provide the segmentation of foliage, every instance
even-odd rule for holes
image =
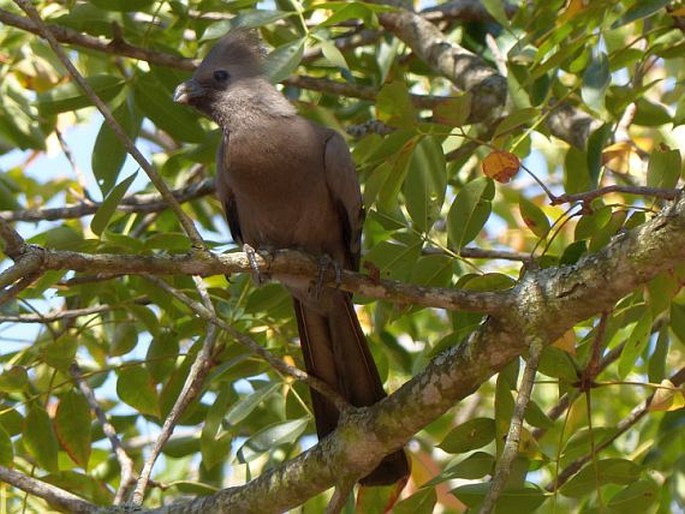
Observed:
[[[268,48],[267,72],[304,116],[353,135],[349,140],[362,184],[365,210],[363,271],[374,277],[427,286],[478,291],[509,290],[528,270],[573,266],[652,217],[682,185],[685,108],[685,5],[660,0],[543,1],[513,2],[510,12],[499,2],[483,1],[477,17],[463,18],[438,5],[419,12],[494,77],[506,76],[506,105],[486,106],[482,87],[464,91],[462,83],[440,71],[435,53],[422,54],[408,34],[389,21],[394,8],[362,2],[146,1],[38,2],[39,13],[52,26],[112,42],[107,52],[81,41],[63,47],[124,129],[148,154],[170,188],[184,190],[212,177],[219,134],[213,124],[171,100],[174,89],[216,38],[235,26],[257,27]],[[96,504],[111,504],[120,485],[120,465],[71,365],[74,361],[139,472],[205,340],[208,324],[158,283],[138,274],[70,272],[45,272],[15,294],[2,296],[7,341],[0,352],[0,464],[56,485]],[[497,512],[665,512],[684,508],[681,368],[685,326],[682,261],[616,301],[611,309],[564,329],[565,336],[543,351],[534,392],[526,412],[522,443]],[[172,210],[153,206],[152,189],[129,171],[125,148],[42,39],[11,21],[25,15],[12,2],[0,1],[0,152],[0,210],[16,227],[29,242],[56,250],[151,257],[184,255],[191,246]],[[239,484],[295,456],[314,443],[307,387],[278,371],[220,330],[201,392],[183,412],[156,468],[146,506],[213,492],[230,484]],[[498,460],[513,412],[519,374],[526,361],[512,361],[468,398],[425,427],[409,443],[414,474],[395,512],[476,512]],[[488,317],[480,312],[450,312],[359,297],[361,319],[388,390],[396,390],[442,351],[464,342]],[[251,337],[280,360],[303,367],[288,295],[278,283],[256,288],[248,274],[204,278],[211,301],[219,317]],[[219,203],[205,192],[182,203],[214,252],[233,251]],[[78,126],[96,132],[89,169],[55,169],[40,177],[30,171],[35,158],[49,152],[70,155],[80,142],[70,136]],[[6,511],[46,511],[46,502],[3,484]],[[178,274],[163,277],[170,288],[202,301],[192,278]],[[630,412],[657,390],[661,400],[634,420]],[[307,500],[304,512],[323,512],[331,492]],[[368,493],[357,500],[373,513],[388,501]],[[126,52],[130,46],[144,50],[136,59]],[[162,65],[156,55],[174,56]]]

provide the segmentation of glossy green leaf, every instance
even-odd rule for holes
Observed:
[[[506,4],[498,0],[483,0],[483,5],[489,14],[501,25],[505,27],[509,26],[509,21],[505,9]]]
[[[278,47],[265,58],[264,67],[267,75],[272,83],[276,83],[280,82],[288,77],[293,73],[300,63],[304,54],[305,42],[306,38],[298,38]]]
[[[445,157],[439,140],[432,137],[422,138],[416,146],[409,162],[408,169],[403,188],[407,209],[417,229],[427,233],[439,216],[444,199],[447,182]]]
[[[232,406],[225,414],[225,422],[229,425],[237,425],[257,408],[267,397],[275,392],[279,388],[283,385],[276,382],[277,383],[268,384],[256,390],[252,393],[242,398]]]
[[[592,58],[588,67],[587,67],[583,76],[583,84],[581,88],[581,94],[584,101],[591,108],[598,111],[603,109],[605,94],[611,80],[608,57],[603,51],[595,50],[592,54]]]
[[[85,469],[87,467],[91,451],[91,419],[90,410],[87,400],[80,394],[70,390],[62,396],[58,405],[55,418],[55,431],[61,446],[75,463]]]
[[[615,458],[592,461],[558,490],[563,496],[577,498],[585,495],[590,490],[596,490],[598,486],[609,484],[614,484],[625,485],[635,481],[638,479],[640,472],[639,466],[630,460]]]
[[[625,12],[622,17],[611,25],[614,29],[641,19],[649,17],[665,7],[670,3],[670,0],[640,0],[635,3]]]
[[[143,11],[150,7],[154,2],[154,0],[91,0],[91,3],[96,6],[111,11]]]
[[[460,127],[468,122],[471,111],[472,96],[469,92],[457,96],[448,98],[438,103],[433,110],[434,120],[439,123],[454,127]]]
[[[498,125],[494,135],[493,139],[513,131],[518,128],[530,124],[540,113],[539,109],[535,108],[524,108],[515,111],[507,115]]]
[[[89,97],[85,95],[80,88],[75,82],[68,82],[44,93],[38,95],[38,106],[41,113],[46,116],[68,111],[73,111],[93,105]],[[123,88],[125,84],[124,80],[118,76],[101,74],[87,77],[86,81],[101,100],[108,101],[114,98]]]
[[[100,236],[107,227],[116,210],[131,184],[137,176],[137,172],[124,179],[124,180],[114,187],[98,208],[91,221],[90,228],[96,235]]]
[[[450,479],[477,479],[493,473],[495,462],[495,457],[491,454],[480,451],[476,451],[455,465],[451,465],[443,472],[443,476]]]
[[[659,494],[659,487],[653,480],[639,480],[627,486],[611,497],[607,505],[611,509],[616,513],[635,512],[647,512],[650,508],[657,501]]]
[[[33,404],[28,408],[28,413],[24,421],[23,434],[23,441],[24,445],[33,456],[41,467],[49,471],[57,471],[58,465],[57,457],[58,455],[58,442],[53,429],[51,420],[45,409],[41,405]]]
[[[421,489],[410,496],[396,504],[392,510],[393,514],[433,514],[435,505],[437,501],[437,495],[435,489],[429,488]]]
[[[275,424],[267,427],[248,438],[241,448],[237,451],[237,458],[239,462],[249,462],[268,452],[275,450],[279,446],[295,442],[300,437],[307,427],[308,421],[307,417]]]
[[[138,74],[134,84],[134,97],[137,108],[159,128],[163,130],[177,140],[196,143],[200,143],[205,139],[206,134],[199,122],[200,116],[197,112],[188,107],[174,103],[172,99],[172,94],[152,73]]]
[[[619,360],[618,372],[621,379],[625,379],[633,369],[638,358],[646,347],[650,337],[653,322],[653,318],[650,310],[646,308],[644,313],[633,329],[624,347]]]
[[[152,379],[148,371],[141,366],[129,366],[121,369],[118,373],[118,378],[116,388],[118,396],[121,400],[141,413],[156,416],[160,416],[160,408],[158,395]]]
[[[495,436],[495,423],[493,419],[489,418],[474,418],[456,427],[449,432],[438,446],[445,452],[453,454],[464,453],[481,447],[493,441]]]
[[[458,249],[462,248],[476,237],[484,226],[491,212],[491,201],[494,195],[494,185],[490,179],[478,178],[466,184],[458,193],[449,210],[447,221],[448,236],[453,248]]]
[[[14,450],[12,442],[10,437],[8,433],[0,425],[0,465],[8,468],[12,467],[14,462]]]
[[[12,367],[0,373],[0,392],[4,393],[19,392],[24,391],[29,385],[29,377],[26,369],[22,366],[12,366]]]
[[[673,119],[671,115],[667,109],[661,105],[654,103],[643,97],[637,99],[637,112],[634,119],[634,124],[637,125],[651,127],[656,127],[672,123]]]
[[[541,238],[546,237],[550,229],[550,223],[547,217],[542,210],[536,205],[522,196],[519,200],[519,208],[521,216],[528,227],[535,235]]]
[[[682,163],[679,150],[656,150],[650,155],[647,173],[647,185],[653,187],[671,189],[676,187],[681,174]]]
[[[511,488],[503,490],[498,499],[496,505],[506,512],[534,512],[545,501],[546,497],[545,492],[532,485],[521,488]],[[462,502],[469,507],[476,511],[483,501],[490,488],[490,483],[482,483],[478,484],[470,484],[458,487],[450,492]]]
[[[91,161],[92,170],[103,196],[107,195],[116,184],[119,174],[128,154],[120,139],[112,130],[106,120],[101,126],[95,141]],[[131,140],[135,141],[140,125],[140,121],[131,110],[128,102],[124,102],[112,113]]]
[[[397,80],[384,85],[379,92],[376,99],[376,108],[378,119],[390,126],[395,127],[407,128],[416,125],[416,115],[414,110],[406,83],[402,81]]]

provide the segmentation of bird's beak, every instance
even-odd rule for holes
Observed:
[[[173,100],[178,103],[188,104],[195,98],[203,96],[205,92],[203,87],[194,79],[191,79],[177,86],[173,96]]]

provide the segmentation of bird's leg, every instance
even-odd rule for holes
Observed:
[[[246,255],[249,264],[252,271],[252,276],[253,280],[257,286],[261,286],[268,281],[268,276],[266,276],[260,271],[258,262],[257,261],[257,251],[253,247],[246,243],[242,247]]]
[[[339,287],[342,282],[342,268],[339,262],[338,262],[325,253],[319,258],[319,270],[316,282],[313,283],[312,292],[311,290],[312,295],[315,299],[319,299],[323,290],[326,274],[329,268],[333,268],[335,275],[335,279],[336,287]]]

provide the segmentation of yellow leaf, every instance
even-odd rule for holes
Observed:
[[[551,345],[562,350],[568,353],[573,356],[577,355],[576,354],[576,339],[575,332],[571,329],[566,332],[558,339]]]
[[[685,399],[682,389],[677,387],[668,379],[664,379],[654,394],[648,408],[649,411],[672,411],[680,409],[685,406]]]
[[[626,141],[620,141],[605,148],[602,152],[602,162],[606,167],[615,172],[626,174],[630,173],[630,170],[640,165],[640,161],[635,149],[631,143]]]

